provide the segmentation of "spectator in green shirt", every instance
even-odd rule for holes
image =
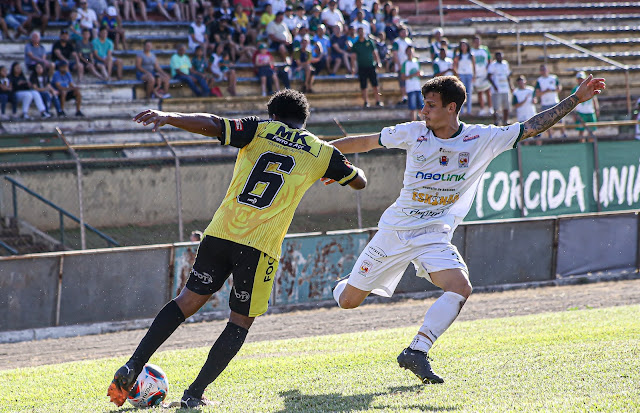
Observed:
[[[122,77],[123,66],[122,61],[113,56],[114,44],[107,36],[108,32],[107,28],[104,26],[100,28],[98,36],[92,42],[94,50],[94,55],[96,62],[104,64],[107,70],[107,81],[110,81],[113,67],[115,64],[117,72],[117,79],[121,81]]]
[[[364,35],[364,27],[359,27],[357,31],[358,35],[357,41],[353,45],[351,50],[352,54],[352,73],[356,74],[356,66],[365,108],[369,107],[369,103],[367,89],[367,79],[371,85],[376,99],[376,106],[383,106],[378,89],[378,82],[376,68],[381,66],[381,62],[377,51],[377,47],[370,37]]]
[[[172,56],[170,62],[171,73],[172,77],[183,83],[186,83],[196,96],[209,96],[210,92],[206,80],[193,68],[191,60],[187,54],[185,45],[180,45],[177,50],[177,53]]]

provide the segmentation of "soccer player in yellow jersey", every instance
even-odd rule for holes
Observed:
[[[185,392],[181,400],[181,407],[190,408],[209,404],[203,396],[206,386],[215,380],[241,348],[254,318],[266,312],[281,251],[281,244],[291,222],[295,210],[303,195],[313,183],[323,177],[332,179],[356,189],[363,189],[367,183],[363,171],[351,165],[339,151],[304,129],[309,113],[308,101],[302,93],[289,89],[276,93],[267,104],[270,120],[262,121],[255,117],[239,119],[227,119],[211,114],[186,114],[147,110],[137,115],[133,120],[146,125],[153,124],[153,131],[167,124],[195,133],[218,138],[222,144],[240,148],[229,188],[225,197],[206,230],[185,288],[161,310],[129,361],[116,372],[108,391],[111,401],[120,406],[124,403],[140,372],[151,356],[185,319],[192,315],[206,303],[213,293],[219,290],[232,272],[234,284],[229,301],[230,315],[228,324],[213,346],[205,363],[197,377]]]

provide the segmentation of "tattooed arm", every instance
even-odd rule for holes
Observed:
[[[550,128],[566,115],[572,111],[578,104],[587,101],[603,91],[605,88],[605,80],[601,78],[594,79],[591,74],[578,88],[575,93],[566,98],[555,106],[532,117],[524,123],[524,130],[521,140],[536,136]]]

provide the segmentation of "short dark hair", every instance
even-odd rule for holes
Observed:
[[[269,116],[275,116],[282,121],[290,121],[304,125],[310,114],[309,108],[309,104],[305,95],[298,91],[291,89],[284,89],[274,94],[269,101],[267,105]]]
[[[422,94],[425,98],[427,94],[431,92],[439,93],[442,99],[443,107],[452,102],[456,103],[456,113],[459,113],[462,106],[466,98],[466,90],[464,84],[456,76],[439,76],[429,80],[422,86]]]

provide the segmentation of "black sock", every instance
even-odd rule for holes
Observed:
[[[188,394],[194,397],[201,398],[206,387],[218,377],[221,372],[225,369],[231,360],[241,348],[248,334],[248,330],[235,324],[228,322],[225,329],[220,335],[212,347],[210,351],[207,359],[194,382],[188,387]]]
[[[185,320],[184,315],[177,303],[172,300],[166,304],[158,314],[154,320],[148,331],[141,341],[128,363],[133,363],[135,371],[140,372],[149,359],[153,354],[171,335]]]

